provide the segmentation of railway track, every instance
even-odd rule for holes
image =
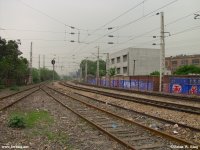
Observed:
[[[156,149],[160,150],[171,149],[173,145],[184,145],[185,147],[189,147],[194,144],[190,142],[174,137],[170,135],[153,129],[145,126],[141,124],[128,119],[126,119],[122,116],[121,116],[92,105],[73,96],[73,93],[69,94],[66,95],[66,94],[54,89],[49,87],[42,88],[44,89],[42,90],[46,93],[59,103],[66,108],[70,110],[88,122],[106,134],[129,149]],[[68,97],[67,101],[66,97]]]
[[[185,95],[178,95],[167,93],[153,92],[155,91],[151,92],[153,91],[143,91],[128,89],[121,88],[111,87],[101,86],[93,85],[86,83],[75,82],[73,83],[78,84],[86,86],[93,87],[101,89],[105,89],[117,91],[122,91],[128,93],[133,93],[147,95],[156,96],[168,98],[172,98],[179,99],[181,101],[187,101],[189,100],[195,102],[200,102],[200,97],[197,96],[193,97],[195,96]]]
[[[22,90],[18,92],[16,92],[12,94],[6,95],[7,96],[0,97],[0,101],[1,101],[6,98],[19,94],[32,89],[38,86],[39,85],[35,85],[35,86]]]
[[[124,95],[108,92],[92,89],[85,88],[76,86],[70,84],[64,83],[59,82],[59,84],[63,85],[64,86],[78,90],[87,91],[85,92],[90,92],[106,96],[115,98],[124,100],[133,102],[140,103],[148,105],[152,105],[153,106],[165,108],[178,111],[185,112],[193,114],[200,114],[200,108],[198,107],[185,105],[169,102],[160,101],[149,99],[136,97],[132,96]]]
[[[106,102],[99,100],[96,99],[89,96],[84,95],[76,92],[73,93],[82,97],[84,97],[91,100],[95,101],[99,103],[105,104],[111,106],[115,107],[113,108],[118,108],[122,110],[127,110],[125,111],[132,112],[134,115],[136,119],[137,117],[137,115],[141,115],[142,116],[151,118],[155,120],[158,120],[164,123],[167,123],[173,125],[178,124],[179,127],[187,128],[193,131],[200,132],[200,128],[196,128],[188,125],[175,122],[171,120],[167,120],[159,117],[154,116],[144,113],[136,111],[131,109],[125,108],[116,104],[111,104],[113,103]]]
[[[0,111],[6,110],[8,108],[12,106],[16,103],[20,101],[34,93],[38,91],[39,90],[41,85],[36,85],[36,86],[23,90],[19,92],[17,92],[13,94],[8,95],[0,98]]]

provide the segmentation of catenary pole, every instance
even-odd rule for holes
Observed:
[[[85,66],[85,81],[87,84],[87,59],[86,57]]]
[[[39,77],[39,83],[41,81],[41,77],[40,68],[40,53],[39,55],[38,68],[39,73],[38,71]]]
[[[97,85],[99,85],[99,46],[96,48],[98,49],[97,56],[97,76],[96,74],[97,81]]]
[[[33,83],[32,74],[32,43],[31,41],[30,52],[30,61],[29,66],[30,70],[29,75],[29,79],[28,84],[32,84]]]
[[[162,12],[160,13],[161,19],[161,24],[160,39],[160,50],[161,48],[160,53],[160,73],[159,88],[159,92],[162,92],[162,81],[165,70],[165,37],[164,33],[165,35],[164,28],[164,12]]]

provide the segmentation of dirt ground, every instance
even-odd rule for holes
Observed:
[[[42,91],[38,91],[31,96],[16,104],[12,107],[0,113],[0,149],[18,148],[31,149],[41,150],[45,149],[54,150],[64,150],[62,149],[71,150],[92,150],[96,149],[101,150],[126,149],[114,141],[75,115],[70,111],[65,109],[64,107],[60,105],[48,96]],[[26,113],[32,111],[41,111],[39,110],[47,111],[53,119],[53,122],[49,124],[46,124],[42,122],[37,123],[34,127],[30,127],[21,129],[12,128],[8,127],[8,119],[10,114],[17,112],[22,112]]]

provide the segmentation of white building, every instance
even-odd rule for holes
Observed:
[[[135,75],[148,75],[152,72],[155,71],[159,71],[160,65],[160,49],[141,48],[127,48],[114,53],[110,54],[110,68],[116,68],[116,74],[121,75],[126,75],[130,76]]]

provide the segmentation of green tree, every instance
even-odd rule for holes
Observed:
[[[182,66],[177,69],[174,73],[176,75],[181,75],[196,74],[200,74],[200,67],[199,67],[192,65],[184,65],[186,66]]]
[[[95,61],[87,60],[87,73],[91,75],[96,76],[97,68],[97,61]],[[99,62],[99,73],[100,77],[103,76],[105,76],[106,72],[106,62],[100,59]],[[85,77],[85,68],[86,60],[82,60],[80,66],[82,66],[82,72],[83,70],[82,74],[83,72],[83,77]]]
[[[38,69],[34,68],[32,68],[32,75],[33,83],[38,83],[39,81],[39,73]]]
[[[114,76],[116,73],[116,68],[110,68],[108,73],[109,75],[110,76]]]
[[[3,80],[0,82],[5,82],[9,80],[14,80],[16,84],[24,84],[25,80],[28,76],[28,62],[26,58],[20,57],[21,53],[18,48],[18,45],[16,41],[11,40],[7,42],[5,39],[1,39],[1,36],[0,38],[0,76],[0,80]]]
[[[41,68],[40,71],[40,80],[39,77],[39,70],[35,68],[33,68],[32,72],[33,82],[36,83],[40,82],[41,80],[41,82],[49,80],[52,80],[53,78],[53,71],[46,68]],[[55,80],[59,80],[60,78],[60,77],[56,71],[54,71],[54,78]]]
[[[160,74],[160,72],[158,71],[154,71],[151,73],[149,74],[153,76],[154,75],[155,76],[159,76]]]

